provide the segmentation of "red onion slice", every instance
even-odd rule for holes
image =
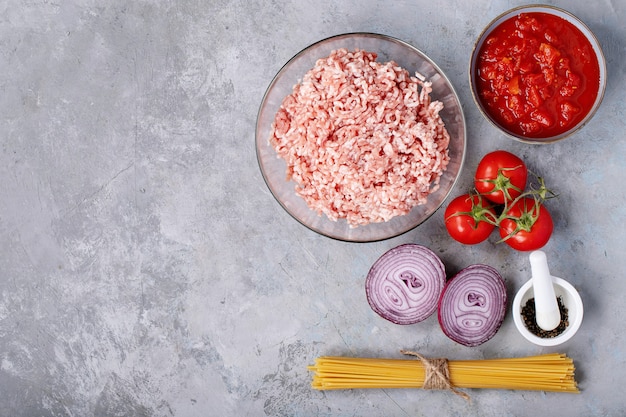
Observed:
[[[368,273],[365,284],[367,299],[372,309],[383,318],[397,324],[412,324],[422,321],[434,313],[437,308],[437,304],[446,279],[444,264],[434,252],[423,246],[415,244],[403,244],[388,251],[375,262]]]
[[[505,317],[507,300],[507,295],[505,283],[498,271],[489,265],[472,265],[465,268],[448,281],[442,292],[438,308],[438,319],[443,332],[451,339],[463,345],[471,347],[480,345],[493,337],[499,329]]]

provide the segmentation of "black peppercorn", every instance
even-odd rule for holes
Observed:
[[[557,336],[564,332],[569,325],[568,318],[568,309],[563,304],[562,297],[557,297],[557,301],[561,316],[561,320],[558,326],[554,330],[547,331],[538,326],[536,321],[535,306],[535,302],[534,298],[529,299],[523,307],[521,313],[525,325],[528,330],[535,335],[542,338],[552,338]]]

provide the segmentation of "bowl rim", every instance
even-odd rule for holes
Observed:
[[[577,332],[582,324],[584,309],[581,296],[571,283],[559,277],[552,276],[554,285],[562,287],[574,300],[577,310],[577,314],[575,318],[564,332],[553,338],[541,338],[531,333],[526,327],[521,316],[521,304],[524,298],[532,288],[532,279],[527,281],[518,291],[513,301],[512,308],[513,319],[516,327],[520,334],[531,343],[541,346],[555,346],[563,343],[571,339]]]
[[[595,34],[584,21],[572,13],[560,7],[544,4],[528,4],[511,8],[501,13],[491,20],[483,29],[477,38],[470,53],[469,68],[468,72],[470,89],[473,100],[483,117],[500,132],[506,136],[520,142],[528,144],[551,144],[572,136],[585,126],[593,117],[599,108],[604,98],[607,82],[607,72],[606,59],[601,44]],[[559,16],[564,15],[569,18],[569,22],[579,29],[588,40],[596,54],[599,67],[600,79],[597,97],[589,112],[579,123],[568,130],[555,136],[544,138],[530,138],[518,135],[505,129],[492,119],[478,98],[475,89],[475,71],[476,55],[488,33],[501,23],[510,18],[522,13],[527,10],[533,12],[539,12]]]
[[[359,243],[366,243],[382,241],[394,238],[409,232],[425,222],[437,212],[447,200],[456,186],[463,170],[467,152],[467,124],[462,102],[453,84],[447,75],[428,55],[418,48],[403,40],[393,36],[374,32],[360,31],[355,31],[336,34],[326,37],[308,45],[297,52],[276,72],[264,93],[257,112],[255,124],[255,147],[257,163],[260,169],[262,177],[272,196],[287,213],[299,223],[317,234],[339,241]],[[312,48],[324,43],[344,38],[348,39],[355,36],[360,36],[378,39],[398,44],[413,51],[429,64],[444,81],[451,94],[454,98],[459,108],[458,116],[461,124],[462,146],[458,163],[458,170],[451,183],[449,188],[442,197],[438,205],[428,214],[417,222],[412,222],[408,225],[391,233],[369,238],[356,238],[348,236],[339,236],[325,231],[300,219],[275,193],[263,165],[259,145],[259,123],[267,98],[280,77],[292,63]],[[362,225],[358,228],[366,227],[369,225]]]

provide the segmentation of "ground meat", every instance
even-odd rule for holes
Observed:
[[[448,148],[449,135],[439,114],[443,107],[442,102],[430,100],[431,83],[420,77],[413,77],[394,62],[377,63],[375,53],[358,50],[338,49],[316,63],[283,101],[273,123],[270,143],[287,163],[287,178],[296,182],[295,192],[304,199],[309,207],[332,220],[343,218],[353,227],[370,223],[387,221],[395,216],[407,214],[414,206],[425,203],[428,195],[438,189],[440,177],[449,162]]]

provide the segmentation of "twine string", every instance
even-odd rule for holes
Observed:
[[[407,355],[414,356],[420,360],[425,370],[425,375],[422,388],[426,389],[449,390],[467,400],[470,401],[470,396],[464,392],[457,390],[450,381],[450,377],[448,364],[448,360],[444,358],[428,359],[415,351],[401,350],[401,353]]]

